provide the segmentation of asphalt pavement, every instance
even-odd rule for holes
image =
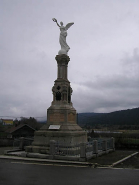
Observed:
[[[35,162],[23,161],[0,159],[0,185],[42,185],[40,184],[47,185],[93,185],[91,184],[98,185],[120,185],[118,184],[127,185],[138,185],[139,183],[139,170],[129,169],[107,169],[93,168],[86,166],[82,166],[74,165],[68,166],[65,164],[53,164],[51,163],[47,164]]]

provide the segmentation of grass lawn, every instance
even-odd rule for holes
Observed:
[[[94,163],[96,163],[101,166],[106,165],[111,165],[116,162],[136,152],[132,150],[133,151],[129,150],[116,150],[116,151],[109,153],[105,155],[103,155],[93,159],[90,159],[89,162]]]
[[[124,161],[121,163],[115,166],[115,167],[120,168],[135,168],[139,169],[139,152],[138,154],[130,158],[125,161]]]

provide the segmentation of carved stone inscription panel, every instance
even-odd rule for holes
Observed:
[[[52,113],[54,114],[50,114],[50,119],[49,117],[50,122],[64,122],[64,114],[60,113]]]
[[[74,122],[75,120],[75,114],[71,113],[69,113],[68,116],[68,121],[70,122]]]

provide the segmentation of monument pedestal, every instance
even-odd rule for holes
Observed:
[[[70,83],[67,78],[67,72],[68,64],[69,60],[70,60],[68,56],[63,54],[64,55],[58,55],[56,56],[56,60],[58,65],[58,69],[57,80],[56,79],[52,89],[53,95],[53,100],[51,105],[47,110],[47,124],[43,126],[40,130],[35,132],[34,139],[32,146],[25,147],[27,152],[44,153],[46,154],[49,153],[50,141],[54,140],[65,145],[71,146],[82,143],[87,142],[87,136],[86,132],[82,130],[82,128],[77,125],[76,111],[73,106],[71,100],[72,88],[70,87]]]

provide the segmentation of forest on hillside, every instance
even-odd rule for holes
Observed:
[[[78,116],[77,120],[78,124],[82,127],[103,127],[112,127],[121,126],[119,127],[127,129],[133,127],[135,128],[133,129],[139,129],[139,108],[133,108],[135,109],[131,109],[125,110],[117,111],[109,113],[79,113]],[[125,128],[126,127],[128,128]]]

